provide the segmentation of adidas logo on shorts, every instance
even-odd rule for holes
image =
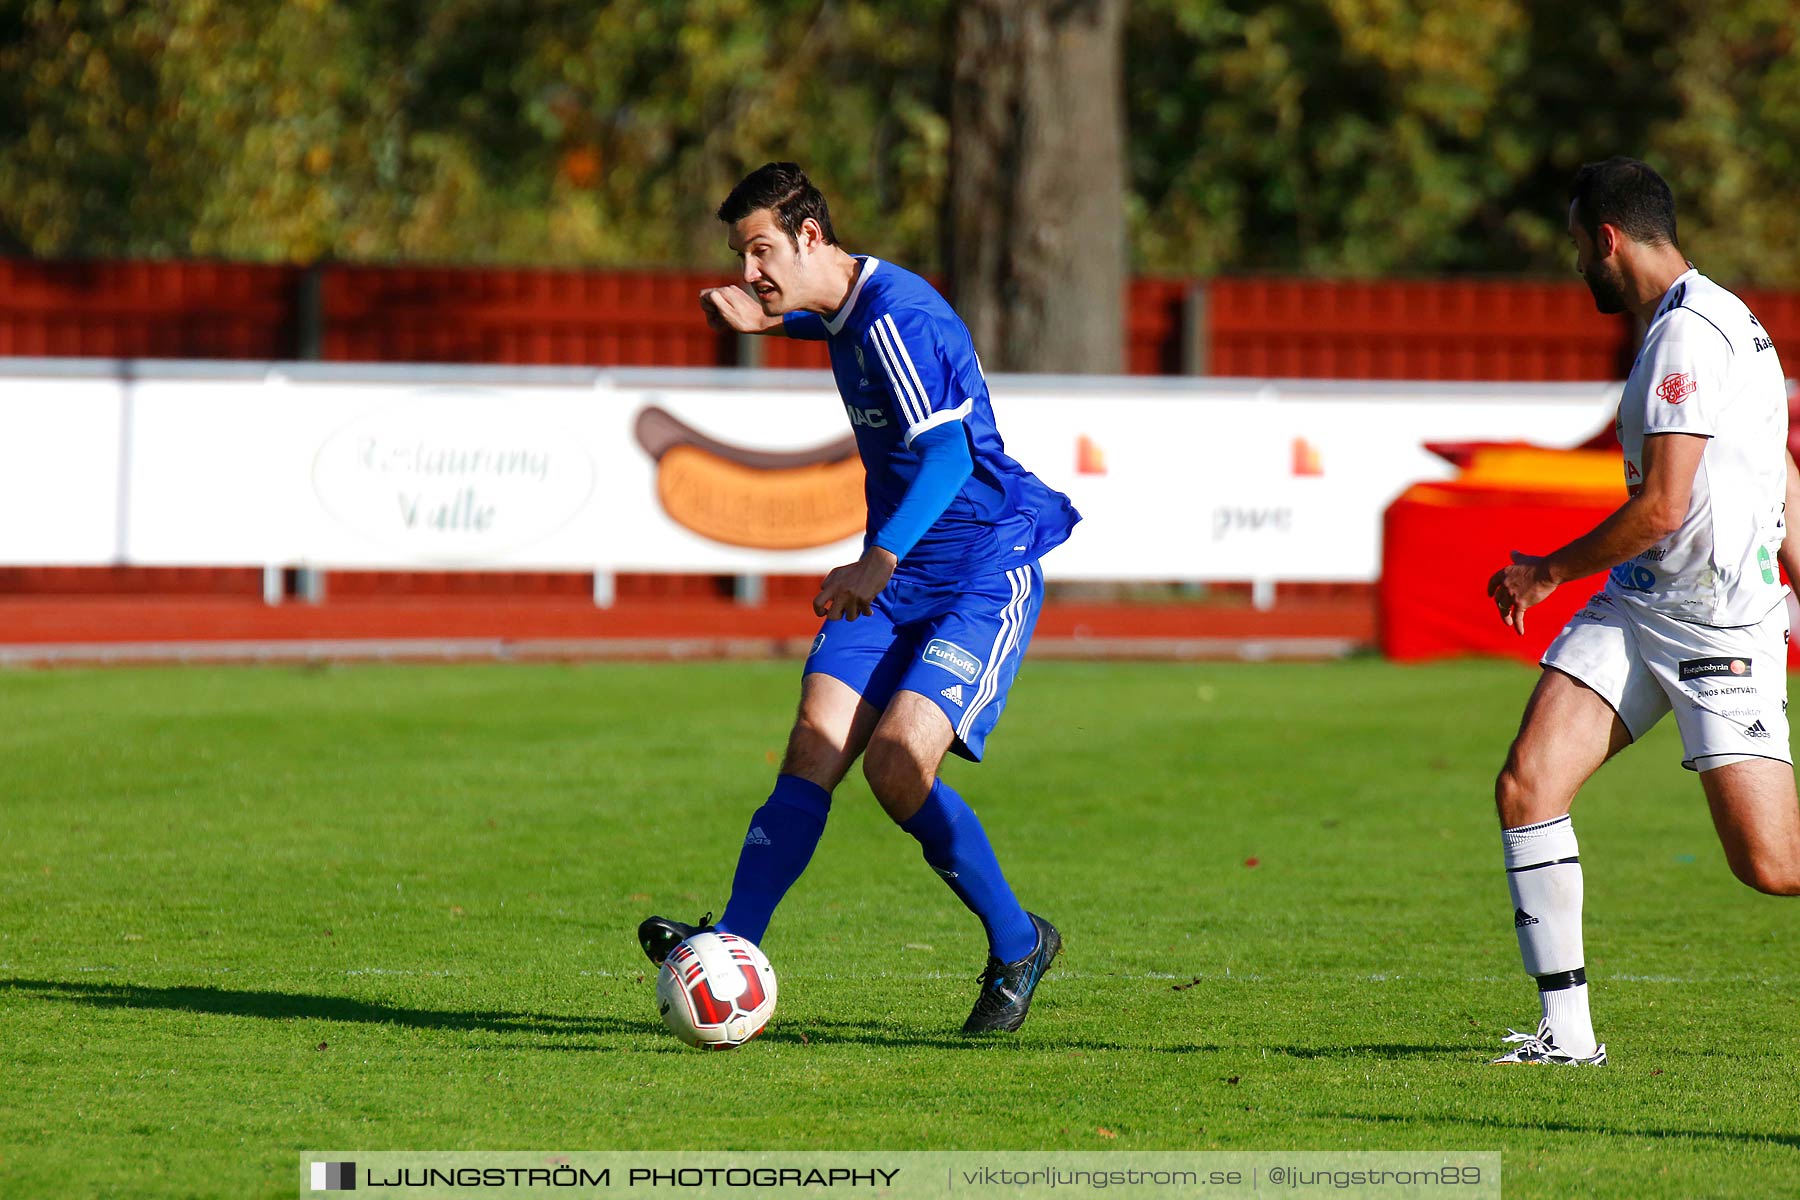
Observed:
[[[960,683],[941,690],[940,695],[960,706],[964,705],[963,687]]]

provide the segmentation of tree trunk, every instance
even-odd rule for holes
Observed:
[[[1126,276],[1122,32],[1126,0],[966,0],[958,13],[952,78],[951,139],[946,256],[956,305],[987,365],[998,370],[1068,373],[1117,373],[1123,366],[1123,305]]]

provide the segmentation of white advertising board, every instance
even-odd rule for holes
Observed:
[[[121,561],[124,524],[122,452],[130,433],[121,427],[121,385],[110,378],[67,378],[48,383],[0,377],[0,565],[102,565]]]
[[[1070,542],[1045,561],[1046,574],[1059,578],[1338,581],[1372,581],[1379,575],[1381,518],[1388,504],[1414,482],[1450,478],[1455,469],[1424,446],[1436,442],[1516,440],[1563,447],[1586,441],[1609,419],[1617,390],[1595,386],[1551,397],[1485,389],[1471,393],[1316,389],[1270,386],[1252,393],[1202,397],[1009,394],[995,401],[998,421],[1014,456],[1073,498],[1086,518]]]
[[[207,372],[163,364],[155,371],[69,377],[12,364],[0,378],[0,502],[20,518],[0,524],[0,562],[12,564],[297,565],[332,568],[814,573],[855,557],[862,533],[861,475],[841,403],[825,373],[615,372],[378,371],[285,365]],[[1505,439],[1566,446],[1588,438],[1609,418],[1617,386],[1407,385],[996,378],[993,403],[1010,454],[1074,500],[1086,520],[1044,564],[1051,579],[1372,581],[1379,571],[1381,511],[1410,483],[1452,474],[1425,442]]]

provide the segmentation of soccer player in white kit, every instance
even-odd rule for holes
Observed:
[[[1571,189],[1568,226],[1581,272],[1602,313],[1632,312],[1648,327],[1617,415],[1629,499],[1595,529],[1547,556],[1516,554],[1488,583],[1501,618],[1522,633],[1526,611],[1564,582],[1609,569],[1608,581],[1554,640],[1495,788],[1516,932],[1525,968],[1538,982],[1542,1018],[1534,1033],[1508,1032],[1509,1051],[1494,1062],[1602,1065],[1607,1059],[1590,1019],[1582,940],[1582,872],[1570,811],[1575,792],[1598,767],[1673,710],[1683,744],[1682,766],[1697,772],[1731,869],[1742,882],[1766,894],[1800,895],[1800,825],[1786,711],[1787,606],[1775,563],[1800,580],[1800,540],[1786,536],[1785,510],[1800,512],[1800,473],[1787,453],[1787,387],[1772,341],[1741,300],[1688,265],[1677,243],[1674,202],[1667,184],[1642,161],[1617,158],[1581,167]]]

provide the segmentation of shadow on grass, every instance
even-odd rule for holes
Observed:
[[[950,1050],[1011,1050],[1034,1053],[1127,1053],[1186,1054],[1219,1052],[1220,1046],[1191,1042],[1174,1045],[1133,1044],[1058,1037],[1051,1019],[1039,1017],[1020,1035],[1001,1034],[963,1035],[954,1030],[919,1032],[886,1024],[832,1019],[811,1019],[776,1023],[758,1039],[764,1042],[816,1045],[852,1044],[905,1048],[921,1047]],[[1049,1034],[1049,1040],[1031,1037],[1030,1033]]]
[[[1382,1043],[1332,1046],[1268,1046],[1268,1050],[1298,1059],[1326,1059],[1370,1057],[1394,1060],[1449,1055],[1469,1055],[1467,1046],[1444,1044],[1435,1045]]]
[[[278,1020],[304,1019],[391,1025],[420,1029],[585,1036],[652,1035],[678,1049],[659,1020],[482,1010],[460,1011],[407,1007],[349,997],[199,986],[154,987],[131,984],[0,978],[0,990],[38,998],[112,1009],[149,1009]],[[899,1048],[930,1048],[954,1050],[1013,1049],[1037,1052],[1140,1052],[1175,1054],[1214,1052],[1220,1048],[1206,1044],[1138,1045],[1071,1039],[1019,1041],[1007,1035],[962,1036],[953,1032],[915,1032],[887,1025],[843,1020],[811,1020],[772,1027],[760,1041],[797,1045],[855,1044]],[[564,1043],[538,1043],[544,1049],[569,1051],[594,1048]]]
[[[1583,1124],[1560,1121],[1529,1122],[1504,1120],[1486,1116],[1465,1118],[1432,1114],[1418,1115],[1380,1114],[1313,1113],[1306,1115],[1324,1119],[1375,1124],[1460,1125],[1485,1130],[1505,1129],[1529,1133],[1559,1133],[1601,1135],[1609,1138],[1630,1137],[1663,1140],[1690,1140],[1736,1145],[1766,1145],[1776,1147],[1800,1148],[1800,1133],[1764,1133],[1674,1128],[1632,1128],[1595,1123]]]
[[[8,978],[0,980],[0,990],[103,1008],[152,1009],[279,1020],[312,1019],[458,1031],[518,1032],[575,1035],[605,1035],[663,1033],[660,1020],[629,1021],[605,1016],[577,1016],[485,1010],[458,1011],[414,1008],[338,996],[228,989],[211,986],[148,987],[139,985]]]

